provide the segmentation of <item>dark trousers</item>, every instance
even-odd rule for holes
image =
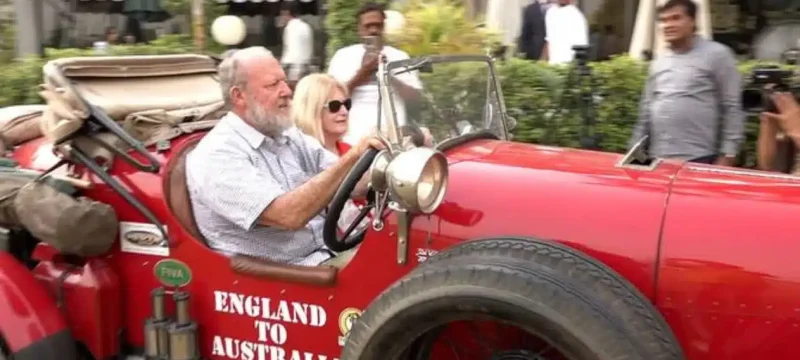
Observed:
[[[689,162],[696,163],[710,164],[714,164],[717,160],[718,159],[718,155],[706,155],[708,156],[697,157],[699,158],[690,159]]]

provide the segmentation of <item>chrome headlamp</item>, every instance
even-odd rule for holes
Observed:
[[[448,180],[448,165],[445,156],[440,152],[430,148],[421,147],[398,153],[393,158],[386,152],[379,153],[373,164],[371,177],[373,188],[377,191],[389,191],[390,198],[409,212],[416,213],[430,214],[436,210],[443,200],[446,191]]]

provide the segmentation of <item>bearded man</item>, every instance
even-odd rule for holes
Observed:
[[[211,248],[227,255],[241,254],[290,264],[313,266],[323,264],[341,267],[349,261],[353,251],[335,254],[325,247],[322,238],[323,217],[321,213],[353,165],[370,146],[383,149],[382,143],[374,137],[367,137],[340,158],[328,151],[315,139],[304,134],[295,127],[289,117],[292,93],[286,81],[286,76],[280,64],[267,49],[259,46],[235,51],[219,65],[219,77],[224,100],[230,110],[187,156],[187,184],[196,221],[199,229]],[[354,193],[355,197],[363,195],[366,189],[362,182]]]

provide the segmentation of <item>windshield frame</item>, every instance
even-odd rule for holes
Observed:
[[[429,66],[439,63],[482,62],[488,64],[489,72],[487,82],[487,88],[494,84],[496,100],[500,107],[499,112],[502,124],[502,139],[508,139],[508,114],[499,78],[496,72],[493,58],[487,55],[435,55],[416,57],[388,62],[385,58],[379,62],[378,71],[378,82],[380,99],[378,113],[381,114],[382,108],[389,109],[385,114],[388,130],[388,136],[385,140],[393,147],[398,148],[402,146],[402,138],[396,116],[396,111],[392,87],[390,83],[390,76],[410,71],[417,71],[424,66]],[[445,140],[449,143],[456,139],[471,135],[467,134]],[[381,128],[381,121],[384,116],[378,116],[378,128]],[[487,92],[486,100],[488,104],[490,96]],[[482,132],[488,132],[484,128]]]

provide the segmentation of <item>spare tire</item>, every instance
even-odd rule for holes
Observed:
[[[625,317],[618,313],[617,306],[572,274],[576,269],[585,268],[583,257],[563,257],[563,261],[571,263],[573,270],[563,271],[564,267],[542,266],[519,256],[510,256],[490,250],[480,251],[483,242],[476,242],[459,246],[439,256],[430,259],[377,298],[354,324],[342,353],[342,360],[403,359],[432,359],[430,344],[440,330],[455,321],[491,319],[499,323],[509,324],[548,343],[568,359],[597,360],[625,358],[633,360],[670,359],[682,358],[676,343],[665,354],[651,352],[650,336],[630,332]],[[526,349],[500,349],[485,358],[545,359]],[[486,240],[487,244],[504,240]],[[427,342],[429,346],[420,346],[420,342]],[[498,356],[501,350],[507,357]]]

